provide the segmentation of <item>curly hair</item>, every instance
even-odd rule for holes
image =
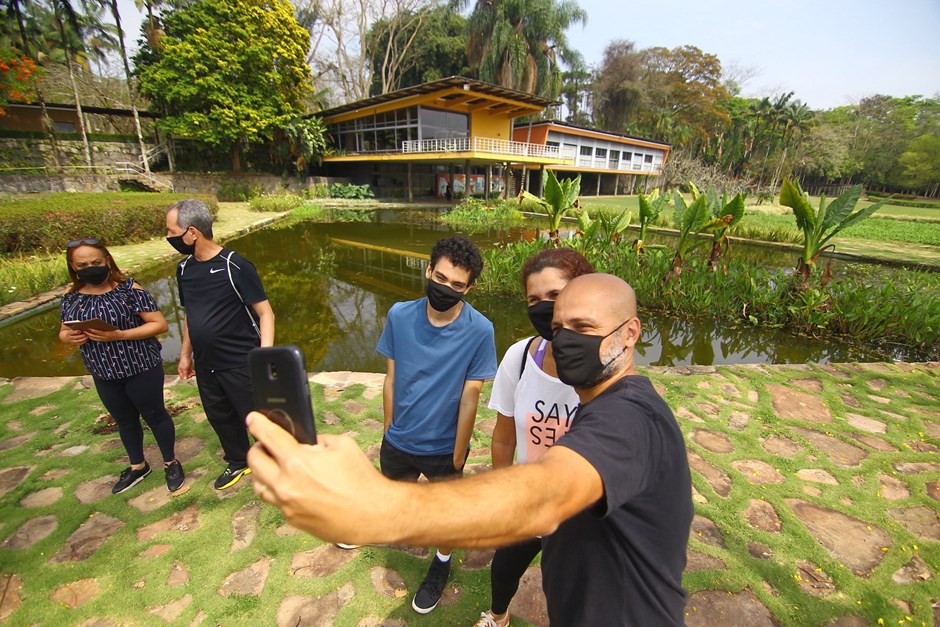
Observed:
[[[438,241],[433,248],[431,254],[430,265],[432,269],[442,257],[447,258],[453,265],[464,269],[470,272],[468,285],[472,285],[483,269],[484,264],[480,251],[472,241],[462,236],[453,236]]]
[[[581,253],[569,248],[548,248],[535,255],[526,261],[522,268],[521,282],[524,290],[526,286],[526,281],[531,274],[539,272],[548,268],[555,268],[562,272],[565,279],[569,281],[579,276],[596,272],[594,267]]]

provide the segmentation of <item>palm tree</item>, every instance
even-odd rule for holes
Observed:
[[[782,135],[783,151],[777,168],[771,183],[771,188],[775,190],[785,165],[788,151],[794,139],[794,135],[798,132],[802,134],[809,128],[809,124],[813,117],[813,111],[804,103],[798,100],[787,104],[782,113],[784,120],[784,127]]]
[[[21,50],[27,57],[34,57],[26,22],[26,15],[24,9],[30,6],[30,0],[10,0],[10,6],[16,19],[20,37]],[[48,113],[40,85],[37,83],[35,87],[37,100],[40,105],[43,126],[49,137],[52,148],[53,161],[57,169],[60,165],[58,147],[53,125]]]
[[[565,32],[570,25],[587,22],[587,13],[572,0],[478,0],[468,20],[469,27],[467,53],[471,68],[476,69],[479,78],[509,88],[536,94],[553,99],[558,97],[561,87],[560,60],[570,66],[580,63],[581,55],[569,47]],[[467,0],[455,0],[455,4],[463,6]]]
[[[145,171],[149,174],[150,171],[146,148],[143,139],[135,96],[135,91],[124,39],[124,34],[119,10],[117,0],[98,0],[102,5],[109,9],[114,19],[117,31],[117,36],[121,58],[123,65],[128,88],[136,135],[137,135],[142,162]]]
[[[73,65],[76,56],[74,48],[70,41],[70,35],[75,34],[80,41],[82,37],[82,31],[74,8],[69,0],[53,0],[53,13],[60,39],[60,44],[64,53],[64,62],[67,67],[70,83],[72,88],[76,106],[78,126],[82,139],[86,166],[93,166],[90,145],[85,126],[83,113]],[[73,32],[67,34],[65,24],[66,20]]]

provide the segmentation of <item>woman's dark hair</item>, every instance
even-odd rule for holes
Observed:
[[[483,269],[483,259],[477,246],[468,238],[460,236],[453,236],[438,241],[433,248],[431,254],[430,265],[433,269],[441,257],[445,257],[455,266],[465,269],[470,272],[468,285],[472,285]]]
[[[72,283],[68,290],[70,292],[76,291],[87,285],[78,276],[72,266],[72,258],[74,253],[78,248],[86,246],[97,249],[103,253],[106,262],[110,269],[108,281],[113,285],[123,282],[128,278],[118,267],[112,256],[102,241],[94,244],[87,243],[87,240],[82,240],[80,244],[76,246],[68,247],[66,250],[67,269]]]
[[[550,268],[554,268],[561,271],[565,279],[569,281],[579,276],[596,272],[594,267],[581,253],[569,248],[548,248],[535,255],[526,261],[523,266],[521,280],[523,288],[525,291],[527,278],[532,274]]]

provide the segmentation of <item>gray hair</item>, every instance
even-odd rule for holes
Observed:
[[[199,230],[201,234],[209,240],[213,239],[212,225],[213,223],[213,217],[209,209],[202,201],[195,199],[184,199],[171,206],[167,211],[177,210],[177,223],[182,230],[185,230],[192,226]]]

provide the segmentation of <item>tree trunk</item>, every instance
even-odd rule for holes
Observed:
[[[241,173],[241,146],[239,142],[236,142],[232,147],[231,153],[232,159],[232,169],[233,173]]]
[[[149,162],[146,147],[144,143],[136,102],[134,95],[134,90],[131,73],[124,40],[124,34],[121,23],[120,14],[116,0],[111,0],[110,7],[115,20],[121,56],[128,88],[130,101],[134,120],[135,129],[141,153],[142,164],[145,172],[150,173]]]
[[[76,81],[71,57],[72,53],[68,44],[68,40],[60,12],[60,4],[57,0],[54,4],[54,15],[64,49],[69,78],[75,100],[79,130],[82,138],[86,165],[90,167],[93,165],[91,156],[90,145],[85,127],[81,101]]]

